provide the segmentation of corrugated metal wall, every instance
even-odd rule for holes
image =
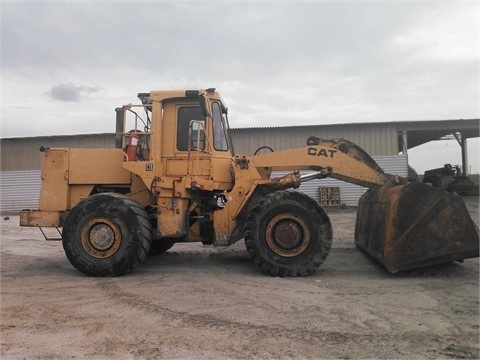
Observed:
[[[357,144],[372,156],[390,156],[398,154],[398,124],[394,123],[383,123],[381,124],[358,124],[328,125],[293,127],[259,128],[233,129],[232,136],[236,154],[250,155],[261,146],[269,146],[275,151],[296,147],[305,146],[307,138],[311,136],[316,136],[325,139],[343,138]]]
[[[0,211],[4,212],[17,211],[29,208],[31,209],[38,208],[38,203],[41,179],[41,170],[34,170],[32,171],[6,171],[0,172]],[[340,187],[340,203],[349,206],[356,206],[360,197],[367,189],[335,179],[327,178],[309,181],[302,184],[298,190],[304,192],[319,202],[319,189],[321,186],[328,187]],[[384,171],[402,176],[407,176],[408,172],[407,160],[406,156],[383,156],[374,158]],[[281,176],[287,172],[276,172],[272,177]]]
[[[24,138],[12,138],[0,139],[1,154],[0,161],[0,171],[38,170],[41,169],[42,154],[39,151],[40,146],[51,147],[71,147],[110,148],[115,146],[115,134],[90,134],[88,135],[60,136],[30,137]]]
[[[358,201],[361,196],[368,189],[360,186],[335,179],[329,178],[319,179],[302,183],[298,190],[308,195],[318,201],[320,200],[319,195],[319,187],[340,187],[340,204],[344,204],[347,206],[357,206]],[[390,173],[402,176],[408,176],[408,170],[407,157],[402,155],[395,156],[374,156],[373,158],[386,173]]]
[[[4,171],[0,172],[0,211],[3,212],[18,211],[24,209],[34,209],[38,208],[41,179],[41,170],[32,170],[30,171]]]
[[[269,146],[276,151],[296,147],[305,146],[307,138],[312,135],[326,139],[335,138],[343,138],[355,143],[361,147],[372,156],[389,156],[398,154],[398,132],[396,123],[384,123],[380,124],[361,124],[327,125],[295,127],[259,128],[231,129],[231,132],[236,153],[250,155],[261,146]],[[0,171],[40,170],[42,156],[39,150],[40,146],[51,147],[74,147],[107,148],[114,147],[116,135],[112,134],[99,134],[64,136],[54,136],[0,139],[1,152],[0,165]]]
[[[382,123],[380,124],[354,124],[267,128],[231,129],[236,154],[244,154],[251,155],[260,146],[269,146],[276,151],[294,147],[304,146],[308,137],[312,135],[326,139],[335,138],[344,138],[357,144],[375,158],[379,160],[379,164],[387,170],[402,175],[402,169],[406,169],[406,161],[404,157],[392,156],[398,154],[398,123]],[[1,155],[0,162],[1,188],[0,211],[20,210],[24,208],[36,208],[38,204],[42,155],[39,151],[40,146],[51,147],[74,147],[107,148],[114,147],[115,141],[115,133],[98,134],[63,136],[52,136],[0,139]],[[344,183],[341,187],[341,201],[348,205],[354,205],[359,196],[364,190],[360,187]],[[310,181],[302,185],[301,190],[318,200],[319,181],[322,181],[322,186],[338,186],[336,180],[330,179]],[[391,171],[388,166],[389,160],[394,158]],[[396,163],[400,158],[405,160]]]

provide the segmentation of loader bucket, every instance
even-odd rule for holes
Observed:
[[[385,266],[389,272],[394,273],[400,271],[475,257],[479,257],[479,230],[471,218],[463,201],[459,196],[422,183],[409,183],[402,185],[387,184],[375,189],[369,189],[360,199],[357,214],[355,233],[355,244],[363,251]]]

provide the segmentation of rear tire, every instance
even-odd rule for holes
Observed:
[[[279,191],[268,195],[252,208],[247,218],[245,228],[245,243],[248,251],[256,264],[263,272],[273,276],[304,276],[314,273],[326,258],[330,250],[332,242],[332,230],[330,221],[327,215],[316,201],[304,194],[293,191]]]
[[[76,269],[89,276],[118,276],[130,271],[145,258],[151,246],[152,228],[146,212],[138,203],[123,195],[115,193],[98,193],[83,200],[74,207],[66,218],[62,233],[63,245],[67,258]]]

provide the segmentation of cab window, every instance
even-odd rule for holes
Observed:
[[[228,145],[226,133],[226,122],[224,114],[220,105],[221,104],[217,102],[212,103],[213,123],[213,136],[214,148],[215,150],[226,151],[228,150]]]
[[[178,109],[177,124],[177,149],[181,151],[188,151],[189,131],[190,123],[193,119],[201,122],[201,124],[197,123],[192,123],[192,131],[190,148],[198,148],[204,151],[205,147],[205,117],[202,112],[200,107],[181,107]]]

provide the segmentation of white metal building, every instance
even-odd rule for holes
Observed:
[[[232,129],[232,136],[236,154],[252,155],[260,146],[267,146],[276,151],[305,145],[307,137],[314,136],[326,139],[337,138],[344,138],[358,145],[373,157],[385,172],[408,176],[408,149],[453,133],[462,146],[467,138],[479,137],[479,119],[469,119],[467,120],[447,120],[345,124],[328,125],[250,128]],[[38,150],[40,146],[51,147],[115,147],[115,133],[64,136],[50,136],[1,139],[0,188],[0,211],[7,212],[37,207],[40,187],[41,154]],[[319,187],[340,187],[340,203],[349,206],[355,206],[366,188],[333,179],[322,179],[303,183],[299,189],[319,201]]]

